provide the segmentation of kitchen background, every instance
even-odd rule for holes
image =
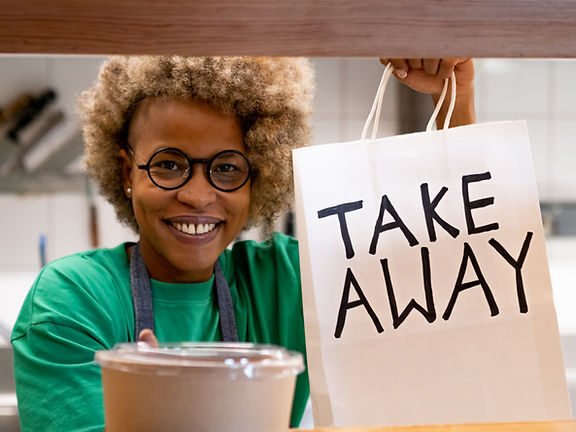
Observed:
[[[36,120],[16,134],[21,145],[16,145],[5,137],[9,130],[0,117],[0,431],[7,430],[8,419],[13,419],[15,400],[10,382],[10,352],[1,346],[8,345],[9,334],[23,300],[42,264],[71,253],[96,246],[107,247],[136,238],[134,234],[117,223],[112,209],[84,177],[81,163],[82,143],[74,110],[76,96],[95,79],[102,57],[86,56],[63,57],[27,56],[0,56],[0,108],[6,108],[26,99],[25,95],[43,98],[46,106]],[[524,119],[528,121],[536,177],[547,238],[548,257],[573,406],[576,412],[576,312],[576,233],[576,148],[573,131],[576,127],[576,60],[529,60],[477,59],[476,105],[479,122]],[[313,120],[314,144],[353,140],[359,138],[383,69],[376,59],[347,59],[324,58],[312,60],[317,74],[317,90]],[[386,95],[380,127],[380,136],[423,130],[432,107],[428,97],[417,95],[392,82]],[[252,230],[242,236],[258,238],[258,230]],[[277,225],[282,229],[285,220]]]

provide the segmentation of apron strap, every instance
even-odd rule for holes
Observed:
[[[139,243],[136,243],[133,247],[131,253],[130,268],[131,288],[133,300],[135,325],[134,341],[137,341],[141,330],[148,329],[154,330],[154,318],[152,302],[152,293],[149,275],[140,252]],[[220,316],[220,327],[223,341],[228,342],[238,342],[237,328],[235,318],[234,307],[232,301],[230,289],[224,276],[218,260],[215,265],[215,270],[214,286],[216,294]]]
[[[134,341],[138,341],[139,335],[142,330],[147,329],[154,331],[154,326],[152,294],[149,276],[140,251],[139,243],[136,243],[132,248],[131,254],[130,267],[131,288],[133,301],[135,326]]]
[[[230,289],[224,276],[218,260],[215,265],[215,279],[214,281],[220,316],[220,325],[223,341],[228,342],[238,342],[238,337],[234,311]]]

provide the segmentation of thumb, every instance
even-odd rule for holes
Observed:
[[[146,343],[152,347],[156,349],[159,345],[159,344],[158,340],[152,330],[148,329],[145,329],[140,332],[139,337],[139,341],[142,342]]]

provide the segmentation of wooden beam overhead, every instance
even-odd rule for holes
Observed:
[[[0,53],[79,54],[117,54],[250,55],[358,56],[412,57],[466,56],[481,57],[576,57],[576,1],[570,0],[265,0],[0,0]]]
[[[22,0],[0,0],[0,53],[91,54],[274,55],[424,57],[457,56],[490,57],[576,57],[576,3],[572,0],[267,0]]]

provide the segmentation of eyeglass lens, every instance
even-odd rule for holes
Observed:
[[[214,186],[225,191],[237,189],[246,182],[250,174],[250,169],[248,161],[243,155],[232,151],[224,151],[216,155],[207,162],[209,179]],[[170,189],[179,187],[186,183],[190,177],[190,162],[186,155],[173,149],[166,149],[155,154],[149,161],[149,174],[154,183],[161,187]]]

